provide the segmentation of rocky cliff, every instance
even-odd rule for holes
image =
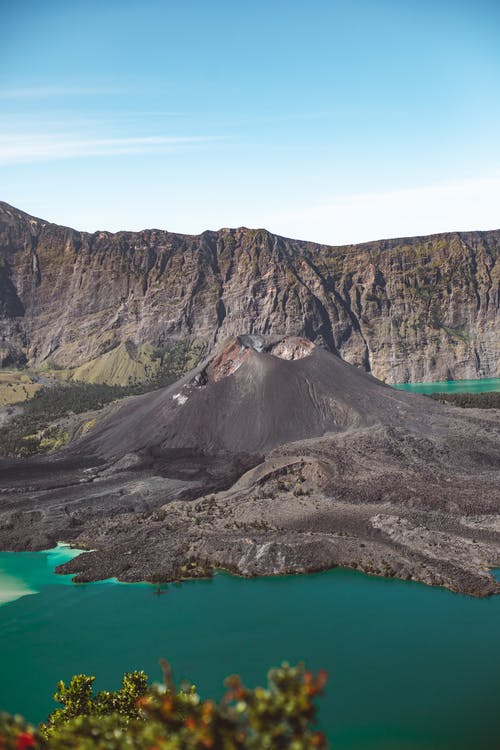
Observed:
[[[332,247],[275,236],[263,229],[223,229],[192,236],[159,231],[83,233],[35,218],[0,202],[0,354],[4,364],[25,360],[37,366],[48,361],[62,367],[77,367],[125,343],[163,348],[181,340],[205,342],[207,350],[240,332],[301,335],[323,345],[387,382],[469,378],[500,375],[500,231],[454,233],[406,239],[393,239],[342,247]]]

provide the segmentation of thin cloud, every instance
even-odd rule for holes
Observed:
[[[95,95],[106,94],[110,93],[110,89],[103,88],[81,87],[62,87],[58,86],[48,87],[33,87],[6,89],[0,89],[0,99],[27,99],[38,98]]]
[[[116,156],[140,154],[165,153],[222,140],[224,136],[154,136],[99,138],[78,138],[55,133],[51,134],[9,134],[0,136],[0,164],[10,164],[78,158]]]
[[[445,183],[389,191],[327,196],[316,205],[280,212],[264,217],[265,224],[278,233],[313,240],[327,244],[341,245],[391,237],[417,236],[452,231],[491,229],[500,228],[500,174]]]

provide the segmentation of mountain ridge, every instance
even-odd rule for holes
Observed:
[[[115,231],[102,228],[94,230],[79,230],[67,224],[60,224],[34,215],[0,199],[0,211],[9,211],[36,221],[44,225],[50,225],[82,234],[91,236],[102,234],[113,236],[120,234],[140,234],[144,232],[157,232],[182,237],[199,238],[207,234],[217,234],[225,232],[263,232],[281,239],[301,243],[305,243],[312,246],[327,247],[334,249],[339,249],[355,247],[360,248],[378,243],[398,243],[406,241],[439,239],[451,235],[487,235],[500,233],[500,228],[477,230],[450,230],[425,234],[380,237],[376,239],[367,241],[339,244],[328,244],[291,236],[279,234],[264,227],[249,227],[245,225],[233,226],[222,226],[217,229],[208,228],[198,233],[192,233],[173,231],[156,226],[145,226],[138,230],[120,229]]]
[[[227,228],[190,235],[152,229],[135,232],[82,232],[39,219],[0,201],[0,345],[4,362],[53,363],[59,367],[78,367],[129,340],[138,346],[146,344],[167,349],[180,340],[193,342],[206,353],[244,329],[252,333],[305,336],[388,382],[494,376],[499,374],[497,329],[500,325],[500,230],[450,233],[383,240],[347,246],[330,246],[278,236],[264,229]]]

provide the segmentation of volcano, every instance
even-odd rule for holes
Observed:
[[[307,339],[292,337],[271,337],[247,335],[237,338],[183,379],[166,389],[145,395],[126,405],[89,434],[87,439],[72,448],[80,453],[93,452],[107,459],[116,459],[130,452],[154,451],[157,456],[172,449],[186,449],[208,453],[220,452],[261,454],[291,442],[383,424],[418,426],[423,408],[428,416],[441,412],[440,408],[427,398],[415,396],[393,389],[327,351],[316,347]]]
[[[489,570],[500,565],[500,449],[497,411],[462,410],[392,388],[302,337],[249,335],[237,337],[172,386],[110,405],[83,437],[58,453],[30,460],[3,462],[0,514],[0,547],[15,549],[40,549],[62,540],[90,550],[63,566],[81,581],[116,576],[124,580],[168,580],[206,574],[218,566],[245,575],[297,573],[343,565],[378,574],[418,580],[481,596],[500,591]]]

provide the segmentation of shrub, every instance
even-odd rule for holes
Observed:
[[[52,713],[46,724],[36,729],[17,718],[0,714],[0,750],[91,750],[97,747],[101,750],[240,750],[325,750],[327,743],[325,736],[314,728],[316,716],[315,698],[322,693],[327,675],[322,671],[316,676],[300,665],[292,667],[285,663],[280,668],[269,671],[267,688],[247,689],[236,675],[225,680],[228,690],[219,703],[201,699],[194,686],[175,689],[168,665],[164,663],[165,684],[148,687],[143,671],[124,675],[121,690],[92,694],[93,677],[77,674],[67,686],[60,682],[55,696],[64,706]]]
[[[125,726],[130,719],[140,719],[140,714],[137,704],[138,699],[144,696],[148,690],[147,676],[142,670],[123,674],[121,689],[114,691],[101,691],[93,695],[94,676],[74,675],[68,685],[61,680],[58,684],[54,699],[62,705],[48,716],[47,722],[40,727],[41,736],[47,737],[51,736],[71,719],[80,716],[94,716],[101,717],[114,714],[116,718],[121,717]]]
[[[481,393],[435,393],[431,394],[432,398],[441,402],[451,404],[463,408],[495,408],[500,409],[500,392],[485,392]]]

